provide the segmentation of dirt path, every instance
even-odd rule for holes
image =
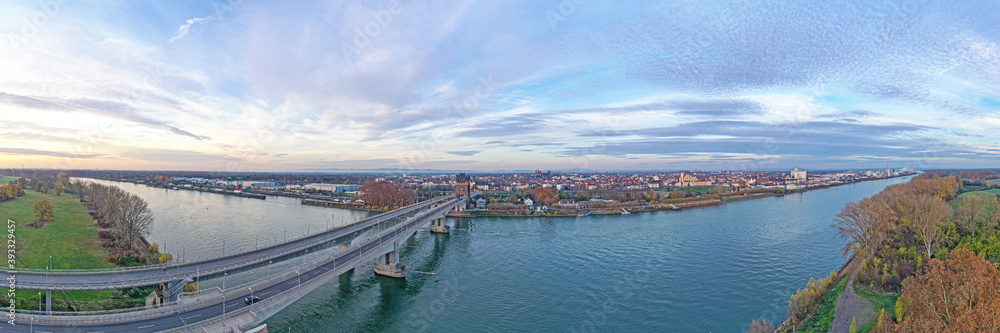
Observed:
[[[849,274],[848,282],[844,291],[839,295],[836,306],[834,320],[831,324],[829,333],[848,333],[852,320],[856,320],[855,324],[858,329],[874,319],[873,305],[868,300],[856,294],[853,287],[854,279],[858,269],[857,264],[853,263],[844,271]]]

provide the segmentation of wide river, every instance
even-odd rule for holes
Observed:
[[[834,217],[847,202],[869,196],[892,184],[908,181],[909,177],[865,182],[783,196],[674,211],[573,218],[505,218],[449,219],[453,229],[449,236],[418,232],[400,255],[409,272],[405,281],[375,276],[368,265],[303,297],[266,321],[271,332],[408,332],[431,331],[460,332],[744,332],[751,319],[762,317],[779,322],[785,318],[789,296],[813,277],[824,277],[845,262],[839,251],[844,242],[830,226]],[[298,199],[271,196],[260,200],[189,191],[156,189],[127,183],[114,183],[148,200],[157,219],[150,240],[159,243],[181,260],[220,255],[224,244],[227,253],[296,236],[367,217],[370,213],[300,205]]]

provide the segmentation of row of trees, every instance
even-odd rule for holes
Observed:
[[[137,195],[123,190],[115,186],[108,186],[94,183],[90,183],[85,186],[81,185],[86,202],[94,208],[97,218],[104,220],[120,233],[129,244],[134,246],[137,238],[141,235],[149,235],[153,226],[153,214],[145,200]]]
[[[0,185],[0,202],[16,199],[18,197],[25,195],[23,187],[15,183],[10,185]]]
[[[399,207],[409,205],[416,202],[416,192],[410,189],[391,183],[384,181],[370,181],[363,184],[360,188],[365,203],[369,205],[387,207]]]
[[[954,199],[961,187],[960,181],[957,177],[937,178],[930,177],[926,179],[914,179],[907,183],[893,185],[871,197],[848,203],[836,217],[834,226],[839,234],[848,239],[842,251],[845,256],[851,253],[859,256],[862,261],[873,258],[879,250],[883,249],[883,242],[891,236],[904,241],[918,241],[929,258],[935,246],[948,231],[941,227],[952,217],[952,207],[945,201]]]

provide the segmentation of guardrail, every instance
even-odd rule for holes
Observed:
[[[131,272],[139,270],[147,270],[152,271],[161,270],[173,267],[188,266],[208,263],[254,252],[273,248],[298,241],[306,238],[313,237],[325,234],[335,229],[329,229],[323,233],[301,236],[286,242],[239,252],[230,255],[217,257],[196,262],[189,262],[181,264],[169,263],[150,265],[121,267],[94,269],[47,269],[25,268],[6,268],[2,271],[9,274],[26,273],[56,273],[60,274],[89,273]],[[389,219],[397,217],[405,209],[407,213],[411,209],[418,209],[436,202],[446,200],[450,196],[442,196],[405,206],[398,209],[364,219],[346,226],[356,225],[363,223],[367,223],[381,219]],[[391,217],[387,217],[390,215],[398,215]]]
[[[417,212],[429,205],[441,202],[448,197],[440,197],[435,199],[425,201],[414,205],[406,206],[416,210],[395,211],[390,214],[384,214],[324,233],[306,236],[292,241],[261,249],[242,252],[216,259],[216,260],[233,259],[239,258],[252,252],[256,252],[288,245],[306,238],[314,238],[314,241],[296,246],[283,251],[236,262],[225,265],[211,267],[204,269],[199,268],[204,262],[175,265],[168,264],[159,265],[154,268],[145,268],[149,271],[161,271],[168,275],[138,279],[110,281],[99,283],[94,282],[74,284],[63,282],[53,289],[52,282],[36,282],[26,281],[22,278],[17,280],[18,288],[29,289],[54,290],[78,290],[115,289],[170,282],[179,277],[196,275],[200,276],[216,274],[222,272],[259,263],[323,244],[339,237],[362,231],[380,223],[397,218],[411,212]],[[89,272],[72,271],[65,274],[85,274]],[[187,272],[176,272],[183,268]],[[132,274],[140,270],[131,269]],[[14,274],[25,272],[14,272]],[[41,277],[39,273],[36,277]]]
[[[29,315],[37,322],[57,325],[86,324],[133,321],[140,319],[179,313],[191,310],[215,305],[221,302],[242,297],[243,293],[237,292],[226,296],[226,290],[216,288],[221,291],[221,295],[193,302],[184,302],[176,301],[155,305],[125,309],[76,312],[54,312],[50,314],[33,310],[16,310],[23,315]],[[308,281],[316,281],[319,277],[349,267],[353,267],[384,250],[385,245],[398,241],[398,236],[432,221],[426,217],[445,213],[452,208],[441,206],[417,214],[414,219],[405,221],[379,233],[370,241],[354,248],[362,248],[373,243],[379,244],[368,251],[359,254],[356,258],[338,266],[336,260],[354,250],[352,247],[344,251],[339,251],[330,256],[325,255],[310,261],[306,265],[298,266],[298,270],[312,270],[327,264],[332,261],[335,265],[332,269]],[[261,290],[291,280],[293,275],[298,276],[294,269],[283,273],[225,288],[231,290],[241,290],[246,287]],[[383,237],[390,234],[394,236],[392,242],[382,242]],[[288,290],[265,299],[270,300],[279,298],[278,296],[298,288]],[[237,310],[224,316],[231,316],[242,310]],[[25,320],[22,316],[21,321]]]
[[[420,221],[424,216],[419,217],[415,217],[413,221],[405,221],[401,224],[380,233],[371,241],[367,245],[371,243],[377,242],[378,246],[360,254],[355,258],[337,268],[325,272],[307,281],[304,288],[311,290],[323,281],[328,276],[341,274],[340,270],[346,271],[345,267],[354,267],[364,261],[372,258],[385,249],[385,245],[398,241],[396,238],[391,242],[382,242],[382,238],[386,235],[390,233],[397,237],[405,233],[409,233],[408,229],[417,229],[422,225],[430,222],[430,220]],[[164,331],[162,332],[181,332],[190,331],[207,326],[216,324],[230,317],[247,312],[251,311],[251,307],[244,307],[228,314],[216,316],[191,325],[187,325]],[[282,303],[278,301],[292,293],[300,293],[303,288],[301,284],[297,288],[289,289],[265,299],[258,303],[257,309],[265,308],[267,306],[274,306]],[[243,325],[239,325],[239,329],[243,329],[248,325],[256,324],[256,321]],[[441,208],[437,207],[427,212],[437,211]],[[437,214],[426,214],[429,216],[433,216]]]

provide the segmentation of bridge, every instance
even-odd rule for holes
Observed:
[[[12,331],[65,332],[113,332],[206,331],[239,331],[270,316],[315,288],[374,258],[375,273],[393,277],[405,277],[405,267],[396,261],[397,246],[428,222],[432,232],[450,232],[443,222],[446,214],[454,208],[463,206],[464,198],[439,197],[375,216],[355,223],[268,247],[192,263],[155,265],[132,268],[89,270],[53,270],[7,269],[8,276],[14,276],[16,288],[45,290],[49,301],[53,290],[88,290],[117,289],[166,283],[165,296],[171,300],[164,304],[133,309],[85,312],[63,312],[18,310]],[[289,256],[322,246],[336,246],[334,253],[301,264],[288,271],[232,287],[188,293],[181,293],[183,285],[196,278],[218,276],[232,271],[252,269],[272,260]],[[247,306],[243,300],[252,295],[262,300]]]

